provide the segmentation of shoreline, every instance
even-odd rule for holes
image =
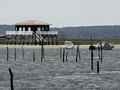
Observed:
[[[7,48],[5,47],[14,48],[21,48],[23,46],[25,48],[41,48],[41,45],[0,45],[0,48]],[[44,45],[44,48],[59,48],[63,46],[64,45]],[[81,45],[78,47],[83,48],[89,48],[90,45]],[[120,45],[113,45],[116,47],[112,49],[116,49],[115,48],[117,49],[120,48]],[[77,46],[78,45],[74,45],[75,49]]]

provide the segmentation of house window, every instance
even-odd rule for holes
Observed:
[[[19,31],[22,31],[22,29],[23,28],[19,27]]]
[[[28,31],[31,31],[31,27],[28,27]]]
[[[37,31],[40,31],[42,29],[39,27],[38,26]]]
[[[25,31],[25,27],[23,27],[23,31]]]

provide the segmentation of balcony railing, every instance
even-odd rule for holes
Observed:
[[[6,31],[6,35],[32,35],[34,33],[31,31]]]
[[[56,31],[37,31],[35,32],[41,35],[58,35],[58,32]]]
[[[6,31],[6,35],[33,35],[33,31]],[[36,31],[37,34],[44,35],[58,35],[58,32],[56,31]]]

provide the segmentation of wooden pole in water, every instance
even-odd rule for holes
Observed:
[[[93,49],[91,48],[91,70],[93,70]],[[91,47],[94,47],[93,46],[92,35],[90,35],[91,41]]]
[[[15,50],[15,55],[14,53],[15,57],[15,62],[16,60],[16,47]]]
[[[43,52],[44,49],[43,44],[43,40],[42,38],[41,47],[41,62],[43,60],[44,56],[44,50]]]
[[[80,53],[79,44],[78,46],[78,54],[80,60],[81,58]]]
[[[9,48],[7,46],[7,62],[9,59]]]
[[[13,74],[10,68],[9,69],[10,77],[11,77],[10,79],[10,83],[11,85],[10,84],[11,90],[14,90],[13,81]]]
[[[24,49],[22,45],[22,53],[24,59]]]
[[[100,47],[98,47],[98,55],[100,61]]]
[[[79,47],[77,45],[76,56],[76,63],[78,60],[78,51]]]
[[[102,42],[100,42],[101,50],[101,64],[102,62],[103,55],[102,48]]]
[[[35,54],[33,50],[33,60],[35,63]]]
[[[64,48],[63,51],[63,62],[64,62],[65,50]]]
[[[62,56],[62,48],[60,46],[60,59]]]
[[[97,61],[97,73],[99,73],[99,61]]]

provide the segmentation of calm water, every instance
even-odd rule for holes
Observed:
[[[97,74],[96,69],[96,62],[99,60],[98,57],[97,51],[94,51],[94,69],[95,70],[91,71],[91,67],[90,52],[88,49],[84,49],[80,48],[81,54],[81,59],[76,63],[75,61],[76,57],[76,49],[68,51],[68,61],[66,62],[62,62],[62,59],[60,59],[59,49],[58,48],[52,49],[53,48],[45,49],[45,57],[43,61],[41,63],[40,56],[40,49],[28,49],[26,48],[24,49],[25,53],[25,57],[23,60],[22,54],[22,50],[21,48],[17,48],[17,58],[15,62],[14,59],[14,50],[13,48],[9,49],[9,61],[6,60],[6,48],[2,48],[1,50],[0,48],[0,90],[10,90],[10,75],[8,69],[9,68],[11,68],[13,72],[14,78],[14,86],[15,90],[97,90],[119,90],[120,88],[120,49],[116,49],[103,51],[104,55],[103,56],[103,63],[100,63],[100,72],[101,73]],[[35,52],[35,56],[36,60],[37,61],[33,62],[33,51]]]

